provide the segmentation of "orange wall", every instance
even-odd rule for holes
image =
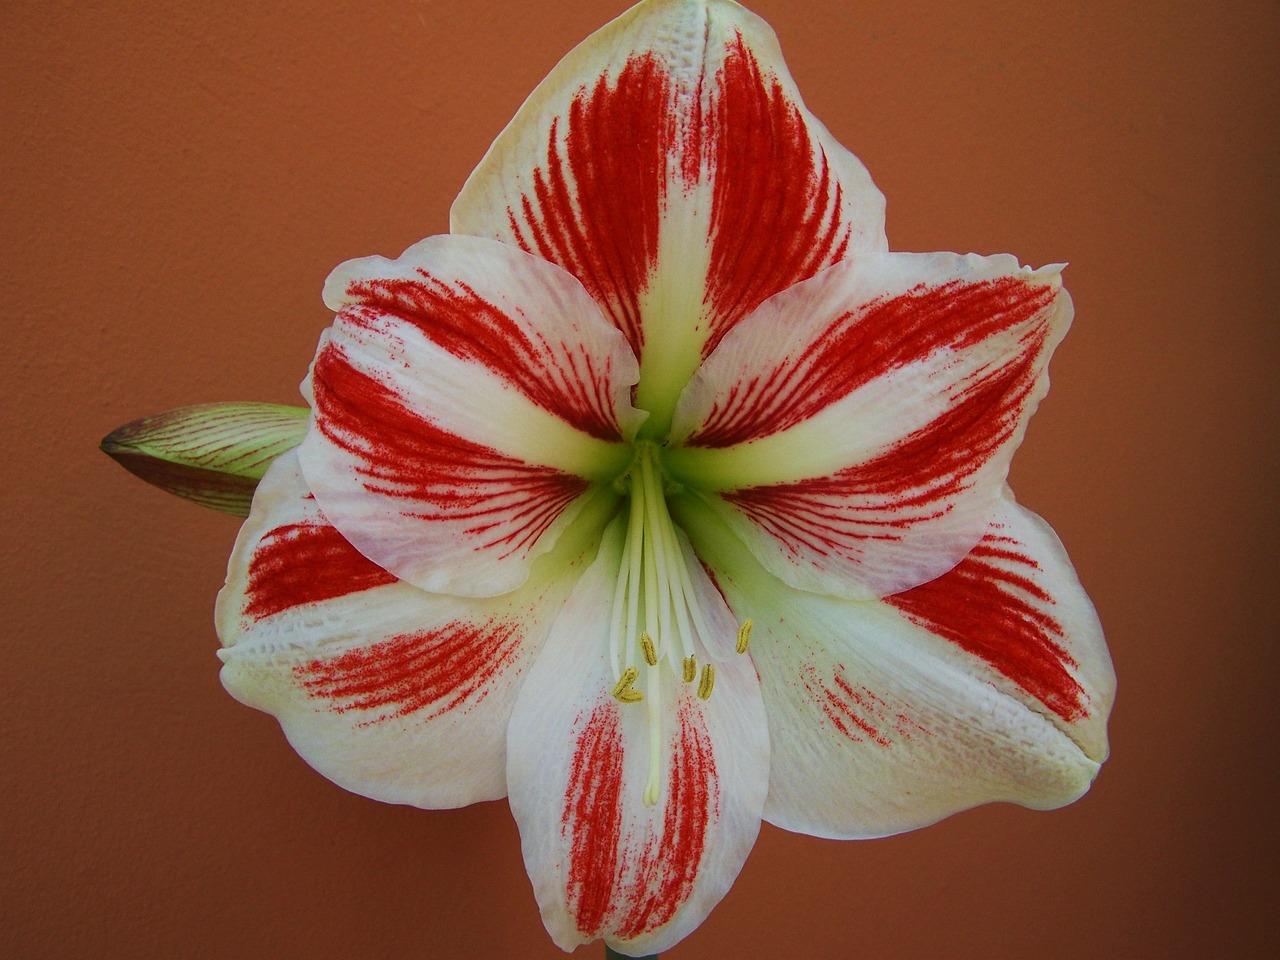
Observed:
[[[0,36],[4,452],[3,645],[0,954],[17,958],[206,958],[559,957],[542,931],[505,803],[437,814],[381,805],[341,792],[297,760],[271,719],[234,703],[219,687],[211,612],[237,522],[178,502],[138,483],[95,450],[98,438],[123,421],[180,404],[221,399],[292,401],[327,317],[318,289],[332,265],[445,231],[450,198],[514,109],[561,54],[625,5],[621,0],[458,0],[153,4],[7,1]],[[867,164],[889,199],[889,239],[896,250],[1012,251],[1029,263],[1066,260],[1078,318],[1053,367],[1054,386],[1013,469],[1016,492],[1060,531],[1107,626],[1121,683],[1110,762],[1085,800],[1053,815],[993,806],[893,840],[841,845],[766,829],[732,894],[671,957],[1094,958],[1253,956],[1277,937],[1273,888],[1260,885],[1261,868],[1275,863],[1276,426],[1277,16],[1274,2],[1150,4],[758,0],[754,7],[774,24],[808,104]]]

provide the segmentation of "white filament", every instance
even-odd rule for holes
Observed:
[[[658,448],[653,442],[638,442],[635,457],[623,482],[629,486],[629,502],[626,537],[612,599],[609,640],[614,679],[619,684],[624,676],[643,677],[643,698],[627,684],[627,702],[644,701],[649,735],[649,770],[643,798],[647,806],[657,805],[662,790],[662,682],[661,669],[669,670],[677,682],[686,682],[685,665],[711,637],[708,620],[699,604],[685,554],[668,509]],[[701,689],[710,695],[710,676],[705,669]]]

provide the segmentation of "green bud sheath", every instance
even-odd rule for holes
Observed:
[[[274,459],[300,443],[307,429],[310,411],[306,408],[251,402],[229,402],[185,406],[130,422],[110,433],[100,444],[102,450],[142,480],[205,507],[237,516],[247,516],[256,486]]]

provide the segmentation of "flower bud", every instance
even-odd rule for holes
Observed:
[[[186,406],[136,420],[118,428],[102,440],[100,448],[133,474],[147,482],[176,495],[220,512],[247,517],[256,486],[274,459],[300,443],[306,431],[310,412],[307,408],[252,402],[226,402]]]

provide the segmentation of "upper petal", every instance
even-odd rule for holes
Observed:
[[[505,592],[523,581],[534,558],[552,548],[559,533],[578,511],[593,480],[609,478],[625,467],[629,452],[624,441],[641,419],[628,400],[638,369],[629,347],[574,278],[558,268],[507,245],[477,238],[445,236],[421,241],[395,262],[376,257],[342,264],[326,284],[326,301],[339,312],[328,336],[322,341],[307,384],[313,407],[312,427],[298,451],[302,470],[325,515],[366,557],[423,589],[477,596]]]
[[[263,481],[233,551],[217,608],[223,683],[238,700],[276,716],[291,744],[311,766],[346,789],[380,800],[433,808],[458,806],[505,795],[505,731],[518,688],[580,569],[572,556],[544,558],[544,569],[519,590],[498,598],[470,599],[429,594],[401,581],[364,557],[329,523],[307,488],[292,452],[277,460]]]
[[[667,466],[682,482],[705,493],[709,503],[774,573],[798,587],[852,597],[894,594],[938,576],[956,564],[983,535],[1026,424],[1048,387],[1047,362],[1073,315],[1056,266],[1030,272],[1011,258],[937,254],[881,254],[840,263],[765,302],[722,343],[689,384],[677,409]]]
[[[862,165],[804,108],[769,25],[728,0],[652,0],[640,4],[587,39],[561,62],[532,94],[468,180],[452,209],[452,231],[501,238],[556,262],[577,276],[630,340],[643,362],[638,405],[652,413],[653,436],[662,435],[676,396],[703,356],[762,300],[852,253],[885,250],[883,200]]]
[[[767,574],[722,526],[695,511],[682,514],[700,550],[710,563],[736,615],[755,619],[750,649],[768,709],[773,756],[766,818],[779,826],[815,835],[848,838],[879,836],[916,828],[980,803],[1007,800],[1042,810],[1071,802],[1087,790],[1107,752],[1105,726],[1114,695],[1114,676],[1099,622],[1057,538],[1043,521],[1006,498],[982,542],[954,571],[916,590],[883,600],[851,601],[794,590]]]
[[[576,586],[523,686],[511,723],[508,750],[510,804],[520,829],[525,860],[547,929],[564,950],[600,937],[632,956],[664,951],[695,929],[731,886],[756,838],[768,783],[769,753],[767,729],[757,679],[747,657],[717,661],[713,692],[704,701],[661,660],[635,684],[644,701],[622,704],[610,694],[619,676],[609,646],[608,616],[622,555],[622,519],[608,531],[596,560]],[[656,765],[660,793],[654,806],[645,806],[644,795]],[[702,595],[705,604],[717,603],[728,620],[721,598]],[[708,659],[709,650],[697,649],[698,660]]]

